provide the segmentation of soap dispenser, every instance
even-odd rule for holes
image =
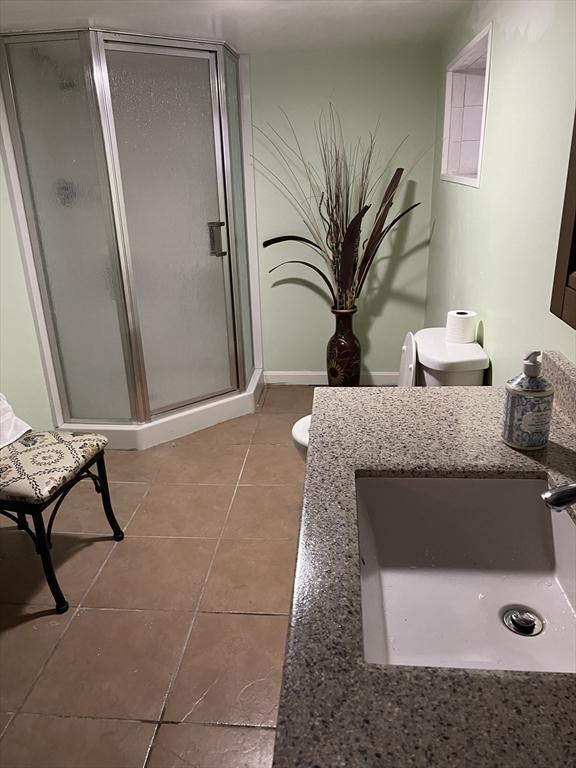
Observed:
[[[508,380],[506,384],[506,395],[502,434],[502,438],[509,446],[521,450],[536,450],[545,447],[548,441],[553,399],[553,385],[541,376],[540,350],[526,354],[523,365],[523,373]]]

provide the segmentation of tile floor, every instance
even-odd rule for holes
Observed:
[[[60,581],[71,607],[65,615],[57,616],[29,538],[0,517],[0,765],[5,768],[269,768],[271,762],[299,527],[304,464],[291,442],[290,429],[296,418],[310,412],[313,389],[308,387],[269,387],[258,412],[143,452],[107,451],[107,464],[115,513],[127,536],[122,543],[113,543],[98,497],[87,482],[76,487],[64,503],[55,526],[53,555]]]

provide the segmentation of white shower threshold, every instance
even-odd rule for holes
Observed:
[[[142,450],[175,439],[212,426],[216,424],[254,412],[264,386],[264,377],[261,369],[256,369],[253,374],[246,391],[226,395],[214,400],[202,402],[185,409],[155,417],[151,422],[142,424],[74,423],[64,423],[59,425],[59,429],[74,431],[96,431],[106,436],[109,441],[108,448]]]

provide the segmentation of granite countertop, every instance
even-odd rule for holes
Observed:
[[[368,665],[363,658],[359,558],[355,489],[356,475],[548,478],[551,486],[576,480],[576,426],[565,411],[556,408],[548,448],[529,454],[518,453],[501,442],[499,437],[504,388],[480,387],[404,388],[317,389],[315,393],[295,587],[275,747],[274,768],[359,768],[363,766],[446,768],[451,766],[477,768],[565,768],[576,764],[576,676],[567,674]]]

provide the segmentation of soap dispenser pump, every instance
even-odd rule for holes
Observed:
[[[506,395],[502,433],[502,438],[509,446],[521,450],[537,450],[546,446],[549,434],[554,390],[552,384],[541,376],[540,350],[527,353],[523,362],[523,373],[509,379],[506,384]]]

